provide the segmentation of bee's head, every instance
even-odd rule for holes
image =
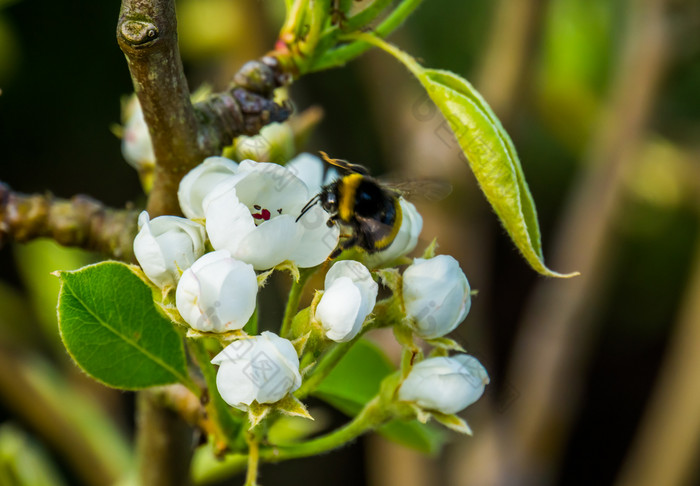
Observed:
[[[327,212],[332,213],[336,211],[338,204],[338,200],[337,191],[333,189],[335,189],[335,184],[330,187],[323,189],[319,196],[320,201],[323,209]]]

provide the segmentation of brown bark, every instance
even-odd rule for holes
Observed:
[[[22,243],[41,237],[48,237],[65,246],[71,246],[99,252],[116,259],[129,262],[134,261],[133,248],[133,239],[137,230],[137,210],[130,208],[120,210],[107,207],[102,203],[84,195],[77,195],[69,199],[54,198],[50,193],[29,195],[13,192],[7,185],[0,182],[0,247],[7,242],[14,241]]]

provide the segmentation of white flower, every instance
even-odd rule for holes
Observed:
[[[270,163],[259,163],[247,160],[241,162],[235,175],[218,184],[204,199],[203,204],[206,220],[206,228],[213,248],[229,250],[233,257],[252,264],[258,270],[270,268],[286,260],[291,260],[300,267],[310,267],[322,263],[336,247],[340,231],[335,225],[329,228],[326,224],[328,215],[316,205],[299,222],[295,221],[310,197],[306,185],[285,167]]]
[[[206,159],[199,165],[193,169],[181,180],[178,191],[178,197],[179,203],[184,215],[191,219],[199,220],[203,220],[205,215],[202,206],[203,200],[208,193],[212,191],[215,186],[233,176],[236,172],[238,168],[238,164],[227,158],[214,156]]]
[[[315,317],[322,325],[327,337],[335,342],[345,342],[351,340],[361,329],[364,321],[375,306],[378,289],[378,285],[372,278],[368,269],[360,263],[352,260],[336,262],[326,275],[325,282],[325,290],[316,309]]]
[[[324,162],[318,157],[309,153],[301,153],[285,165],[291,172],[304,182],[311,196],[318,194],[321,190],[323,186],[331,183],[339,177],[338,171],[332,167],[325,171],[324,177]]]
[[[425,409],[437,411],[446,414],[452,414],[457,413],[478,400],[482,395],[489,378],[486,370],[477,359],[469,355],[462,354],[451,357],[438,357],[425,359],[414,366],[399,389],[399,400],[413,402]]]
[[[278,336],[271,332],[266,331],[259,336],[236,341],[229,345],[212,360],[213,364],[219,365],[217,376],[217,387],[223,399],[230,405],[245,412],[254,400],[260,403],[274,403],[282,399],[288,393],[297,390],[302,382],[299,370],[299,361],[295,350],[291,342]]]
[[[372,267],[391,262],[402,256],[407,254],[415,249],[423,224],[422,218],[413,204],[401,197],[399,203],[401,208],[402,218],[399,230],[395,238],[387,248],[379,252],[367,256],[365,260]]]
[[[176,306],[183,319],[194,329],[204,332],[225,332],[243,328],[254,312],[258,287],[256,274],[252,266],[232,258],[228,252],[223,250],[209,253],[200,258],[182,275],[176,291]]]
[[[464,320],[470,309],[471,304],[470,287],[466,277],[453,257],[446,255],[439,255],[429,259],[417,258],[405,271],[403,275],[403,299],[407,316],[412,320],[416,334],[423,338],[430,339],[443,336],[453,330]]]
[[[145,274],[150,280],[161,288],[165,288],[176,284],[180,277],[181,272],[191,266],[204,252],[205,231],[202,225],[183,218],[172,216],[162,216],[149,220],[148,212],[144,211],[139,215],[138,222],[140,229],[134,240],[134,253]]]
[[[155,155],[150,136],[138,98],[133,94],[123,109],[123,116],[124,122],[122,138],[122,154],[126,161],[133,167],[140,170],[148,166],[153,166],[155,163]]]

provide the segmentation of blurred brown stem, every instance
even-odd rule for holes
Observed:
[[[666,352],[666,358],[659,375],[659,379],[636,439],[616,484],[620,486],[681,486],[689,483],[690,476],[697,467],[697,459],[700,446],[700,380],[698,374],[700,367],[700,283],[700,245],[698,245],[690,280],[686,290],[678,324],[671,342]]]
[[[586,360],[593,331],[590,327],[601,287],[605,279],[605,263],[610,250],[611,232],[621,198],[622,172],[634,161],[632,156],[642,135],[659,80],[664,70],[667,46],[665,7],[669,0],[628,1],[629,22],[623,40],[623,49],[606,113],[592,142],[588,157],[583,163],[585,172],[579,179],[567,208],[563,211],[551,261],[552,268],[571,268],[581,272],[581,276],[570,280],[540,280],[526,309],[509,367],[508,382],[520,391],[520,397],[503,420],[504,428],[491,431],[498,436],[500,457],[493,460],[490,484],[544,485],[551,482],[579,400]]]
[[[477,85],[481,93],[504,124],[508,125],[512,112],[516,105],[516,100],[523,87],[527,85],[528,62],[532,64],[532,59],[541,31],[542,20],[547,9],[548,0],[501,0],[498,4],[486,51],[481,68]]]
[[[137,211],[129,208],[122,210],[113,209],[85,195],[77,195],[68,200],[54,197],[50,194],[38,194],[28,195],[14,192],[6,185],[0,182],[0,246],[9,241],[24,243],[40,237],[48,237],[65,246],[72,246],[99,252],[116,259],[129,262],[133,261],[133,239],[137,229]]]
[[[48,366],[4,346],[0,350],[0,392],[6,405],[53,446],[85,484],[97,486],[114,484],[130,471],[131,466],[126,441],[104,427],[111,427],[111,419],[104,417],[97,419],[84,411],[92,405],[61,381],[60,375],[51,372]],[[81,415],[76,417],[77,404],[81,401]],[[94,406],[92,414],[98,409]]]
[[[137,430],[137,453],[139,460],[139,484],[146,486],[186,486],[190,484],[190,463],[193,450],[193,430],[177,413],[168,407],[169,396],[164,389],[150,389],[138,393],[136,422]]]

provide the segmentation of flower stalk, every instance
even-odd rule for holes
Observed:
[[[284,460],[312,456],[333,450],[346,444],[368,431],[376,429],[390,419],[392,414],[387,408],[383,406],[380,397],[374,397],[354,419],[344,426],[330,433],[311,440],[291,445],[284,445],[264,448],[260,450],[260,458],[266,462],[278,462]]]
[[[246,434],[248,447],[248,459],[245,486],[257,486],[257,478],[259,458],[259,440],[254,432],[250,432]]]
[[[290,338],[291,328],[292,322],[297,312],[306,284],[311,276],[313,276],[317,269],[317,267],[305,269],[299,269],[299,280],[293,280],[291,286],[285,310],[280,332],[280,336],[287,338]]]

